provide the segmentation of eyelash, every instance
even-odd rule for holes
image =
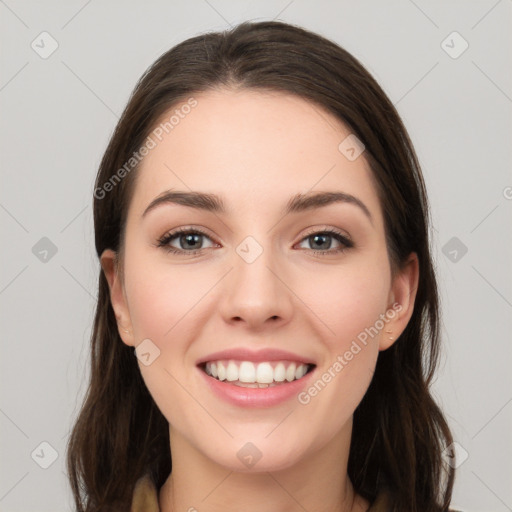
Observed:
[[[166,250],[167,252],[175,254],[180,254],[195,255],[201,253],[205,248],[187,251],[182,249],[178,249],[169,245],[170,242],[179,235],[188,234],[195,234],[204,236],[211,239],[211,237],[205,232],[198,228],[183,227],[185,228],[179,228],[162,236],[157,242],[157,246]],[[314,230],[304,236],[300,241],[301,242],[314,235],[329,235],[338,241],[343,246],[336,249],[323,250],[305,249],[319,255],[342,253],[349,249],[354,247],[354,243],[348,238],[338,231],[331,228],[321,230]]]
[[[186,227],[182,228],[178,228],[175,230],[166,234],[158,240],[158,246],[163,248],[170,253],[178,254],[182,254],[193,255],[198,254],[205,249],[199,249],[188,251],[178,249],[171,246],[169,244],[176,236],[184,234],[196,234],[211,238],[207,233],[197,228],[191,228]]]

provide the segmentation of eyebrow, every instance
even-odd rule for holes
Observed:
[[[150,211],[164,204],[177,204],[210,212],[223,214],[227,212],[222,198],[214,194],[192,191],[188,192],[168,190],[156,197],[147,207],[143,213],[142,217],[146,216]],[[318,193],[298,194],[292,197],[287,203],[283,214],[302,212],[316,208],[323,207],[336,203],[348,203],[356,206],[367,216],[371,223],[373,219],[369,210],[363,202],[353,195],[342,192],[316,192]]]

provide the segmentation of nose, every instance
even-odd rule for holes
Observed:
[[[221,295],[219,308],[224,321],[230,324],[244,324],[248,328],[254,331],[260,331],[272,327],[283,326],[291,320],[293,312],[293,293],[288,285],[283,265],[278,265],[270,250],[264,250],[256,260],[249,263],[235,252],[233,256],[233,268],[223,281],[223,287]]]

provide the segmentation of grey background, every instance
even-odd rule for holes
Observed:
[[[71,497],[64,471],[67,436],[86,386],[89,338],[95,304],[98,265],[94,251],[91,207],[94,176],[107,141],[138,77],[162,53],[182,40],[204,31],[224,29],[243,20],[282,20],[300,25],[334,39],[362,61],[396,104],[417,149],[429,191],[435,225],[434,245],[443,302],[443,356],[434,391],[449,420],[455,439],[469,456],[458,469],[453,506],[468,511],[512,511],[512,372],[508,371],[512,360],[512,269],[511,219],[512,215],[511,135],[512,129],[511,0],[449,1],[418,0],[341,2],[290,0],[272,2],[209,0],[131,2],[74,0],[69,2],[0,0],[1,68],[0,82],[2,174],[0,217],[2,235],[0,290],[2,356],[0,362],[0,511],[70,511]],[[32,42],[48,52],[51,41],[38,35],[45,30],[59,43],[56,51],[44,60],[31,46]],[[456,30],[470,47],[455,59],[463,46],[463,40],[448,36]],[[51,463],[54,449],[58,457],[46,470],[40,467]]]

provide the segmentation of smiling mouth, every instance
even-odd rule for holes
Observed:
[[[219,381],[241,387],[252,388],[266,388],[283,385],[301,379],[316,367],[314,364],[308,364],[290,361],[267,361],[256,363],[249,361],[227,360],[219,360],[217,361],[209,361],[198,366],[209,376]]]

